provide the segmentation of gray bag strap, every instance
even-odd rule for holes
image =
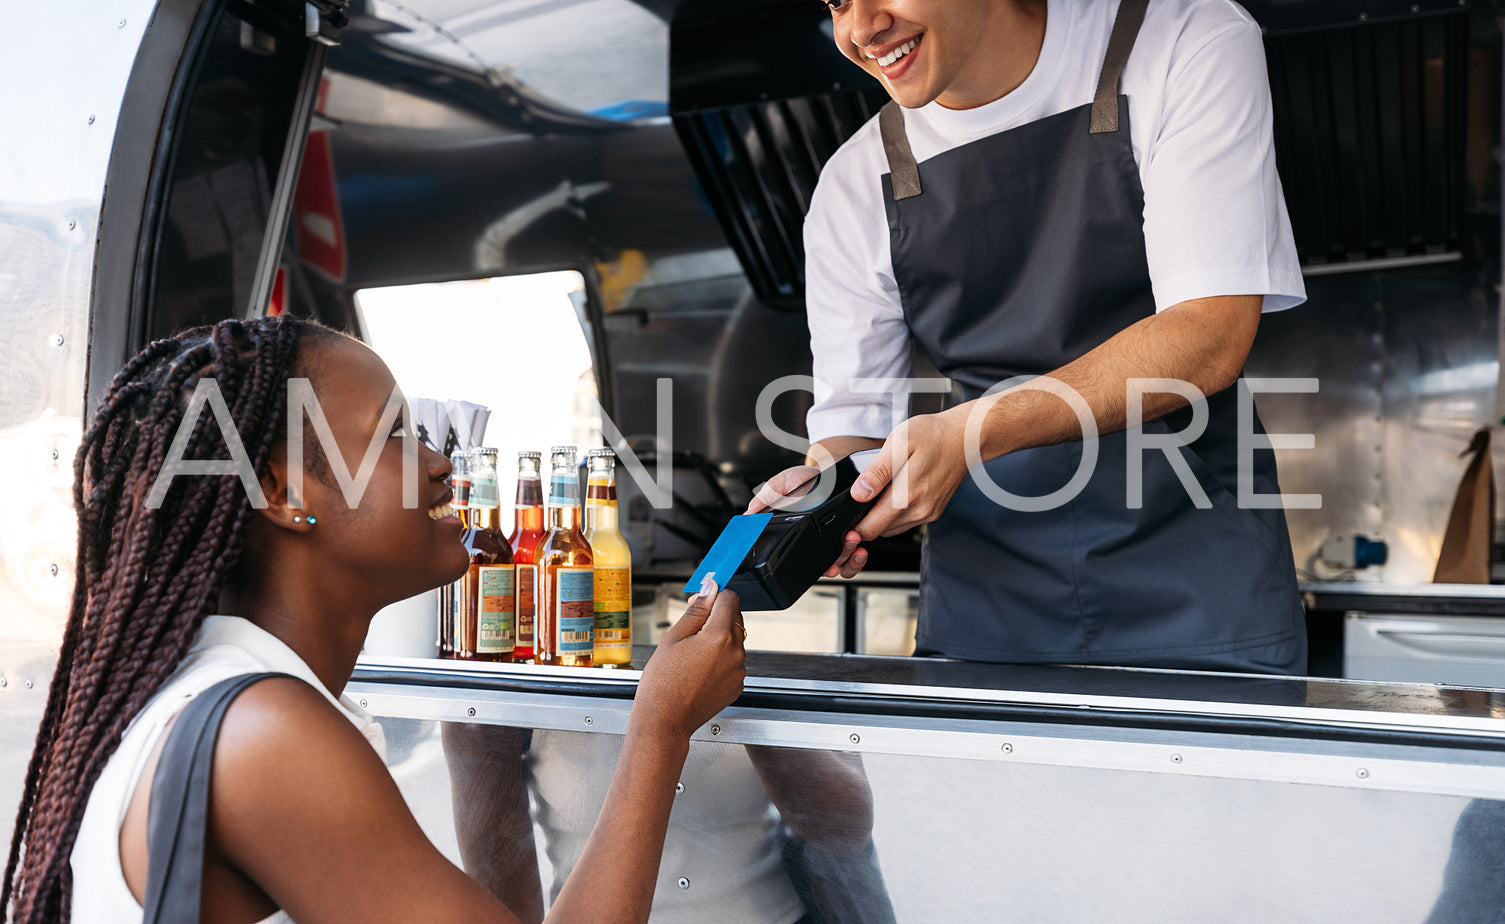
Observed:
[[[1131,53],[1144,19],[1148,0],[1121,0],[1111,33],[1092,107],[1089,133],[1113,133],[1119,129],[1119,87],[1122,71]]]
[[[148,867],[143,924],[196,924],[200,919],[213,752],[222,720],[233,699],[252,684],[271,677],[292,677],[284,673],[258,673],[229,678],[208,688],[185,707],[172,727],[160,756],[151,789],[147,835]]]
[[[901,109],[896,102],[890,101],[880,111],[879,120],[882,139],[891,174],[894,200],[899,200],[922,194],[918,168],[907,137]]]

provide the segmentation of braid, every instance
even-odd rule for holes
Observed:
[[[199,380],[214,378],[259,477],[285,428],[287,383],[299,343],[341,335],[303,320],[280,318],[248,321],[229,320],[151,343],[113,378],[74,459],[74,500],[79,532],[75,584],[68,623],[25,782],[0,892],[0,920],[26,924],[67,920],[71,898],[70,856],[92,788],[132,720],[184,659],[240,556],[253,512],[239,477],[177,477],[155,511],[146,504]],[[201,414],[182,457],[186,459],[224,459],[229,454],[213,414]]]

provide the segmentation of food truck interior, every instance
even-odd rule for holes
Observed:
[[[1501,33],[1493,6],[1468,0],[1247,0],[1265,33],[1279,163],[1310,302],[1264,319],[1246,375],[1286,381],[1258,398],[1268,431],[1289,436],[1278,457],[1312,640],[1312,680],[1280,680],[1086,668],[979,665],[911,660],[918,534],[881,541],[859,580],[821,582],[790,612],[749,614],[750,677],[745,698],[697,737],[665,854],[655,920],[770,920],[1455,921],[1502,883],[1476,872],[1505,820],[1505,677],[1505,594],[1499,586],[1430,583],[1473,433],[1500,423]],[[648,473],[673,468],[674,504],[659,509],[631,474],[618,469],[625,531],[633,548],[635,640],[651,644],[684,605],[679,586],[755,485],[799,458],[811,358],[803,305],[802,221],[823,162],[883,103],[884,91],[830,48],[829,14],[811,0],[115,0],[77,22],[42,4],[25,15],[37,31],[62,30],[116,71],[90,173],[65,195],[0,196],[0,239],[18,278],[42,280],[5,298],[7,335],[39,338],[38,359],[7,358],[0,423],[28,453],[40,438],[53,458],[32,508],[7,498],[4,521],[60,519],[62,527],[7,540],[3,577],[15,610],[0,636],[25,641],[0,654],[2,740],[29,742],[67,600],[69,433],[121,363],[145,342],[185,326],[271,311],[307,316],[360,333],[389,359],[408,392],[488,404],[487,444],[516,449],[621,437]],[[433,661],[372,648],[349,691],[386,725],[393,771],[430,836],[476,875],[516,862],[540,865],[525,902],[544,901],[573,863],[621,743],[634,674]],[[94,105],[82,80],[40,92],[61,112]],[[19,779],[20,746],[0,759],[0,780]]]

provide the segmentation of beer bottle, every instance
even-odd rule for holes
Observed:
[[[436,615],[439,658],[455,658],[455,637],[459,614],[459,600],[458,593],[461,580],[438,588]],[[452,470],[448,480],[452,491],[451,506],[464,525],[466,521],[470,481],[464,452],[456,450],[450,457]]]
[[[544,521],[543,498],[540,477],[541,453],[534,451],[518,452],[518,469],[515,499],[515,527],[509,541],[516,573],[515,662],[534,659],[534,643],[537,569],[535,559],[538,546],[544,535]]]
[[[594,641],[593,658],[596,666],[614,667],[628,664],[631,659],[631,551],[620,529],[614,474],[616,458],[612,450],[602,448],[588,451],[588,480],[585,511],[586,539],[591,548],[594,570]]]
[[[551,476],[546,508],[547,532],[537,549],[538,595],[535,629],[535,663],[579,667],[592,667],[594,608],[594,579],[591,549],[579,528],[576,500],[579,492],[575,446],[562,446],[551,449]]]
[[[470,458],[470,527],[465,534],[465,544],[470,556],[470,567],[461,581],[461,627],[458,642],[461,657],[492,661],[511,661],[514,645],[513,622],[515,611],[514,574],[510,547],[501,528],[496,464],[497,449],[481,448],[472,451]]]

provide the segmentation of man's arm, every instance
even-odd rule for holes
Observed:
[[[855,528],[856,542],[894,534],[937,518],[968,473],[964,438],[969,417],[980,416],[980,456],[985,462],[1013,451],[1080,438],[1083,430],[1074,408],[1058,396],[1035,389],[1016,388],[935,414],[915,417],[896,428],[852,490],[861,501],[882,493],[870,514]],[[1167,378],[1187,382],[1206,396],[1223,390],[1236,382],[1253,342],[1262,309],[1261,295],[1207,297],[1184,302],[1130,326],[1083,356],[1049,374],[1082,397],[1102,434],[1126,428],[1129,378]],[[1189,403],[1180,394],[1151,392],[1143,397],[1143,421],[1153,420]],[[886,489],[902,475],[901,490]]]

